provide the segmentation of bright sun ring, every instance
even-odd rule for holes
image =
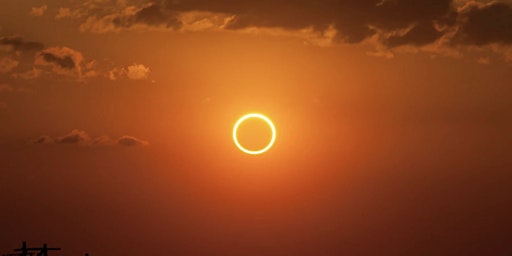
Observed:
[[[242,151],[248,154],[255,155],[261,154],[265,152],[269,149],[271,148],[275,141],[276,137],[276,130],[274,125],[271,120],[267,117],[261,114],[257,113],[252,113],[242,116],[235,124],[233,130],[233,139],[237,147]],[[249,150],[243,147],[239,142],[237,136],[237,131],[239,127],[245,120],[249,119],[251,118],[256,118],[260,119],[264,121],[268,124],[271,129],[272,133],[272,137],[270,141],[267,146],[262,149],[258,150]]]

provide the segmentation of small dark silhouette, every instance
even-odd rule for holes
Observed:
[[[62,249],[60,248],[52,248],[48,247],[46,243],[42,245],[44,246],[42,247],[27,247],[27,244],[24,240],[22,243],[22,247],[13,250],[17,253],[5,254],[2,255],[4,256],[48,256],[48,252],[51,251],[58,251]],[[85,255],[88,256],[87,252]]]

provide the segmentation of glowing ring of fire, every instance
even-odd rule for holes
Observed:
[[[276,137],[276,130],[274,125],[270,119],[263,115],[258,113],[252,113],[242,116],[235,124],[233,130],[233,138],[234,142],[239,149],[245,153],[253,155],[256,155],[261,154],[265,152],[269,149],[271,148],[275,141]],[[262,149],[258,150],[249,150],[243,147],[239,142],[237,136],[237,131],[239,127],[245,120],[249,119],[252,118],[257,118],[262,120],[266,122],[269,126],[272,132],[272,137],[270,141],[267,146]]]

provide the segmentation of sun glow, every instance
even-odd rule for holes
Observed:
[[[275,141],[276,137],[276,130],[274,125],[272,121],[267,117],[261,114],[257,113],[251,113],[243,116],[235,123],[233,130],[233,139],[236,146],[243,152],[248,154],[255,155],[261,154],[269,150],[273,145]],[[267,123],[271,130],[272,134],[272,136],[268,144],[263,148],[259,150],[250,150],[242,146],[238,140],[237,133],[237,131],[239,127],[242,123],[251,118],[255,118],[260,119]]]

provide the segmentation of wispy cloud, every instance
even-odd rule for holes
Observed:
[[[32,91],[26,88],[21,88],[17,87],[4,83],[0,83],[0,93],[29,93]]]
[[[3,36],[5,37],[0,37],[0,50],[2,49],[5,51],[38,51],[42,49],[43,49],[44,45],[42,43],[33,41],[27,41],[22,38],[24,37],[18,36]]]
[[[120,145],[129,147],[134,146],[144,146],[148,145],[148,142],[143,140],[141,140],[131,136],[122,136],[117,140],[117,144]]]

